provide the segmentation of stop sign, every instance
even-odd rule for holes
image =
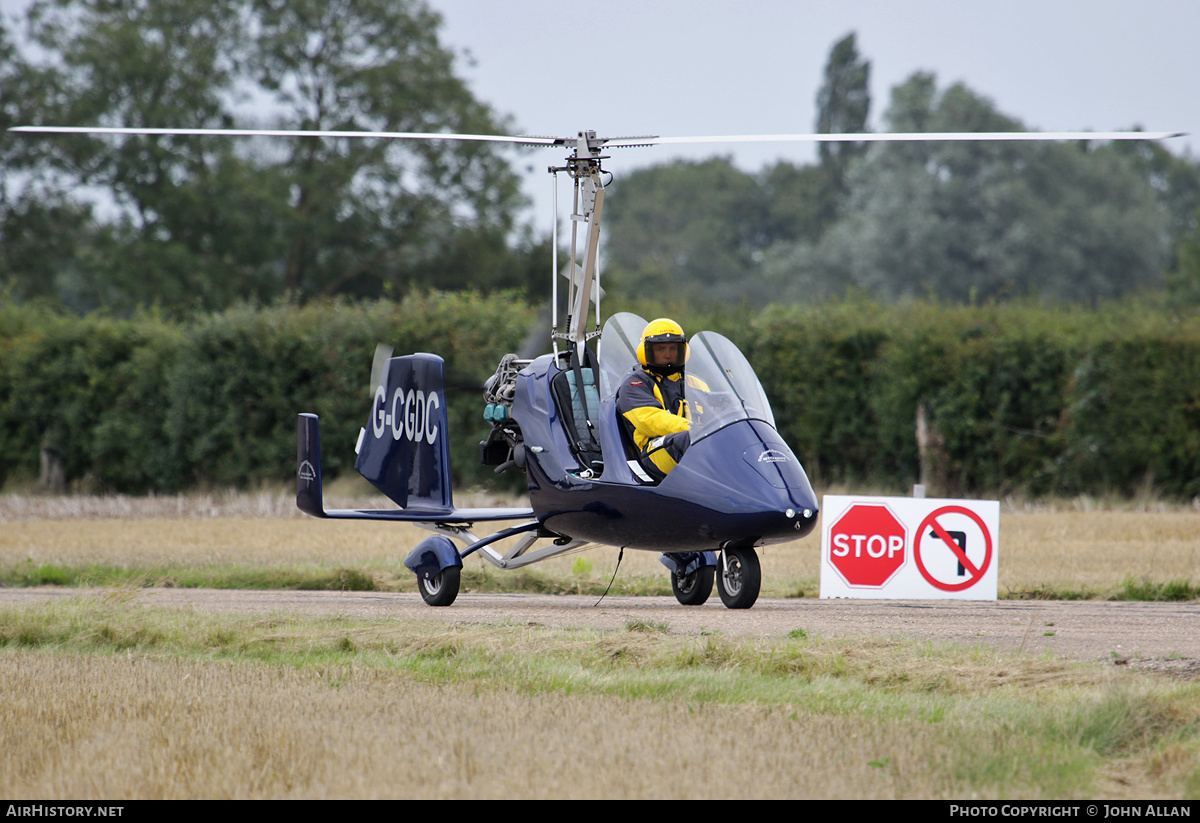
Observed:
[[[853,586],[881,587],[903,567],[907,558],[907,534],[904,525],[885,505],[860,503],[851,506],[832,526],[830,532],[830,562],[847,584]]]

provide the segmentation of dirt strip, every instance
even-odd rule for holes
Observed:
[[[783,599],[763,598],[749,611],[726,610],[715,595],[702,607],[682,607],[669,597],[607,597],[597,605],[597,597],[524,594],[463,594],[448,608],[428,608],[417,594],[361,592],[273,591],[151,588],[136,590],[136,603],[219,612],[261,613],[296,612],[311,615],[342,615],[372,619],[409,618],[457,623],[619,629],[638,620],[666,626],[673,632],[688,634],[719,632],[727,636],[784,637],[796,629],[824,639],[867,636],[955,642],[1085,661],[1097,661],[1170,672],[1183,677],[1200,676],[1200,603],[1163,603],[1080,601],[1002,601],[994,602]],[[111,590],[44,587],[0,589],[0,606],[13,606],[66,598],[111,596]]]

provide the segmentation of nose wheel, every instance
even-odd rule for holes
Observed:
[[[690,573],[681,575],[675,572],[671,573],[672,590],[678,602],[682,605],[703,605],[711,595],[714,581],[715,571],[712,566],[701,566]]]
[[[756,553],[752,547],[731,547],[725,549],[717,567],[716,582],[719,595],[724,605],[731,609],[747,609],[753,606],[760,592],[761,580],[761,567]]]

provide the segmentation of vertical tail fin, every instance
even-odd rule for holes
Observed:
[[[302,413],[298,416],[297,435],[297,507],[303,511],[317,517],[326,517],[323,505],[319,420],[316,414]]]
[[[444,361],[436,355],[420,353],[390,359],[376,386],[370,418],[361,437],[355,468],[378,489],[404,509],[453,510],[450,468],[447,413],[444,384]]]

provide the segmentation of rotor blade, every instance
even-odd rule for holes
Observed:
[[[1067,140],[1155,140],[1186,136],[1186,132],[1134,132],[939,132],[917,133],[854,133],[743,135],[622,138],[604,141],[605,148],[613,148],[656,145],[671,145],[717,143],[821,142],[918,142],[941,141],[1044,141]]]
[[[1188,136],[1187,132],[1142,132],[1136,131],[1086,132],[968,132],[781,134],[665,137],[654,136],[607,138],[594,138],[594,142],[607,148],[715,143],[824,142],[1022,141],[1103,140],[1157,140]],[[498,142],[529,146],[564,146],[572,142],[572,138],[420,132],[335,131],[270,129],[136,128],[42,126],[21,126],[8,129],[17,133],[209,136],[327,137],[336,138],[367,138]]]
[[[61,134],[155,135],[162,136],[233,136],[367,138],[498,142],[532,146],[549,146],[562,144],[559,138],[517,136],[419,132],[328,131],[310,130],[262,129],[149,128],[81,127],[47,126],[21,126],[10,128],[10,132]]]
[[[867,133],[809,134],[721,134],[705,137],[630,137],[592,138],[589,143],[607,149],[628,149],[656,145],[696,145],[706,143],[928,143],[944,140],[951,142],[995,142],[999,140],[1098,140],[1160,140],[1189,136],[1187,132],[871,132]],[[7,131],[34,134],[144,134],[148,136],[209,137],[296,137],[379,138],[391,140],[472,140],[483,143],[507,143],[526,146],[569,146],[575,143],[574,138],[531,136],[516,136],[512,134],[460,134],[445,132],[316,131],[299,128],[136,128],[92,126],[14,126]]]

